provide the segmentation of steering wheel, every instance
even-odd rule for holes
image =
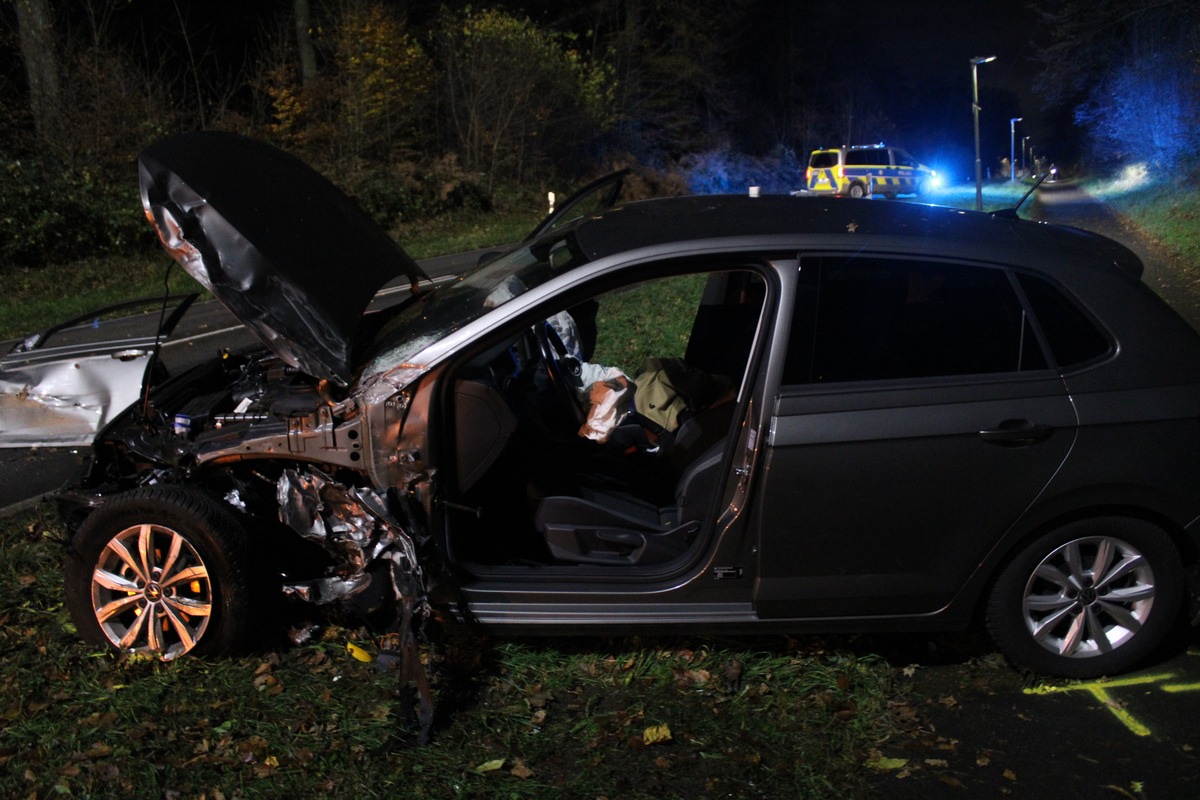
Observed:
[[[542,366],[560,404],[577,424],[582,424],[585,418],[583,411],[576,397],[576,388],[580,382],[581,368],[579,361],[569,353],[565,344],[555,328],[548,322],[541,322],[533,327],[533,333],[541,358]]]

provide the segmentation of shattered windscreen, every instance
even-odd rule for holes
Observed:
[[[585,260],[573,247],[570,233],[551,239],[543,239],[509,253],[470,272],[454,282],[422,295],[416,302],[404,305],[382,328],[361,373],[365,375],[378,374],[412,362],[421,351],[518,296]]]

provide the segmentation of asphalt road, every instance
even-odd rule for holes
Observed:
[[[1200,710],[1200,639],[1194,629],[1171,647],[1170,655],[1141,670],[1109,679],[1085,682],[1047,681],[1011,669],[997,653],[955,650],[964,639],[908,642],[910,651],[923,644],[927,649],[909,659],[892,652],[888,659],[898,668],[895,691],[903,699],[893,709],[905,730],[882,746],[871,770],[871,796],[893,800],[923,800],[1005,798],[1056,799],[1194,800],[1200,796],[1200,728],[1195,724]]]

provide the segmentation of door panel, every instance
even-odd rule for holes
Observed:
[[[934,387],[912,390],[886,390],[780,397],[773,422],[765,481],[760,488],[757,523],[761,534],[760,577],[755,599],[759,615],[774,617],[928,614],[947,604],[984,555],[1045,487],[1069,452],[1075,433],[1075,414],[1057,378],[954,387]],[[990,442],[983,432],[1027,425],[1045,426],[1032,443]]]
[[[1071,450],[1077,428],[1075,411],[1060,378],[1051,368],[1009,273],[993,266],[868,254],[835,254],[801,258],[781,380],[770,428],[765,475],[756,490],[755,517],[760,543],[756,609],[762,617],[818,617],[933,613],[947,604],[993,545],[1045,488]]]

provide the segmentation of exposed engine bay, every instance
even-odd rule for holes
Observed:
[[[413,540],[400,525],[393,506],[401,501],[381,495],[367,479],[361,414],[355,401],[339,397],[341,390],[287,366],[271,354],[260,352],[249,355],[227,355],[163,385],[146,404],[131,407],[100,435],[84,480],[63,501],[81,500],[80,509],[92,509],[109,494],[141,486],[176,483],[203,486],[261,526],[284,525],[321,548],[328,561],[319,576],[284,583],[284,593],[311,603],[324,604],[364,592],[372,581],[368,571],[378,560],[387,561],[404,574],[405,593],[422,582]]]

